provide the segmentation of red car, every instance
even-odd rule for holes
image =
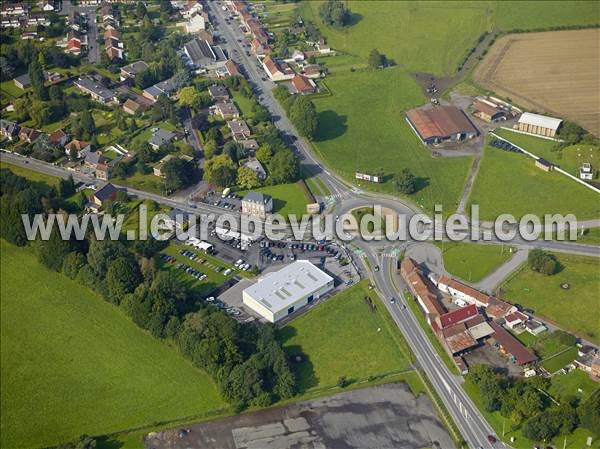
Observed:
[[[496,443],[497,439],[492,435],[488,435],[487,438],[490,444],[492,444]]]

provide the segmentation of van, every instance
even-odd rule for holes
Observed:
[[[229,188],[225,188],[222,193],[222,198],[226,198],[229,194],[231,192],[231,188],[227,187]]]

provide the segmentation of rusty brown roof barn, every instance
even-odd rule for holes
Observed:
[[[419,108],[406,111],[406,119],[423,142],[427,144],[436,143],[446,140],[450,140],[457,141],[478,136],[478,131],[461,109],[453,106],[441,105],[436,106]]]

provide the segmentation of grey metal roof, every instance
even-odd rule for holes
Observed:
[[[158,129],[151,137],[148,142],[154,146],[159,147],[172,141],[175,136],[175,133],[162,129]]]
[[[264,194],[260,192],[248,192],[243,199],[243,201],[248,202],[265,205],[266,204],[273,199],[270,195]]]

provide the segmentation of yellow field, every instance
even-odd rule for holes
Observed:
[[[600,85],[598,81],[600,74],[600,29],[588,29],[584,30],[562,31],[509,35],[497,40],[474,73],[474,78],[477,83],[501,96],[508,97],[515,103],[536,112],[552,114],[575,122],[596,135],[600,135],[600,122],[598,115],[600,108]]]

